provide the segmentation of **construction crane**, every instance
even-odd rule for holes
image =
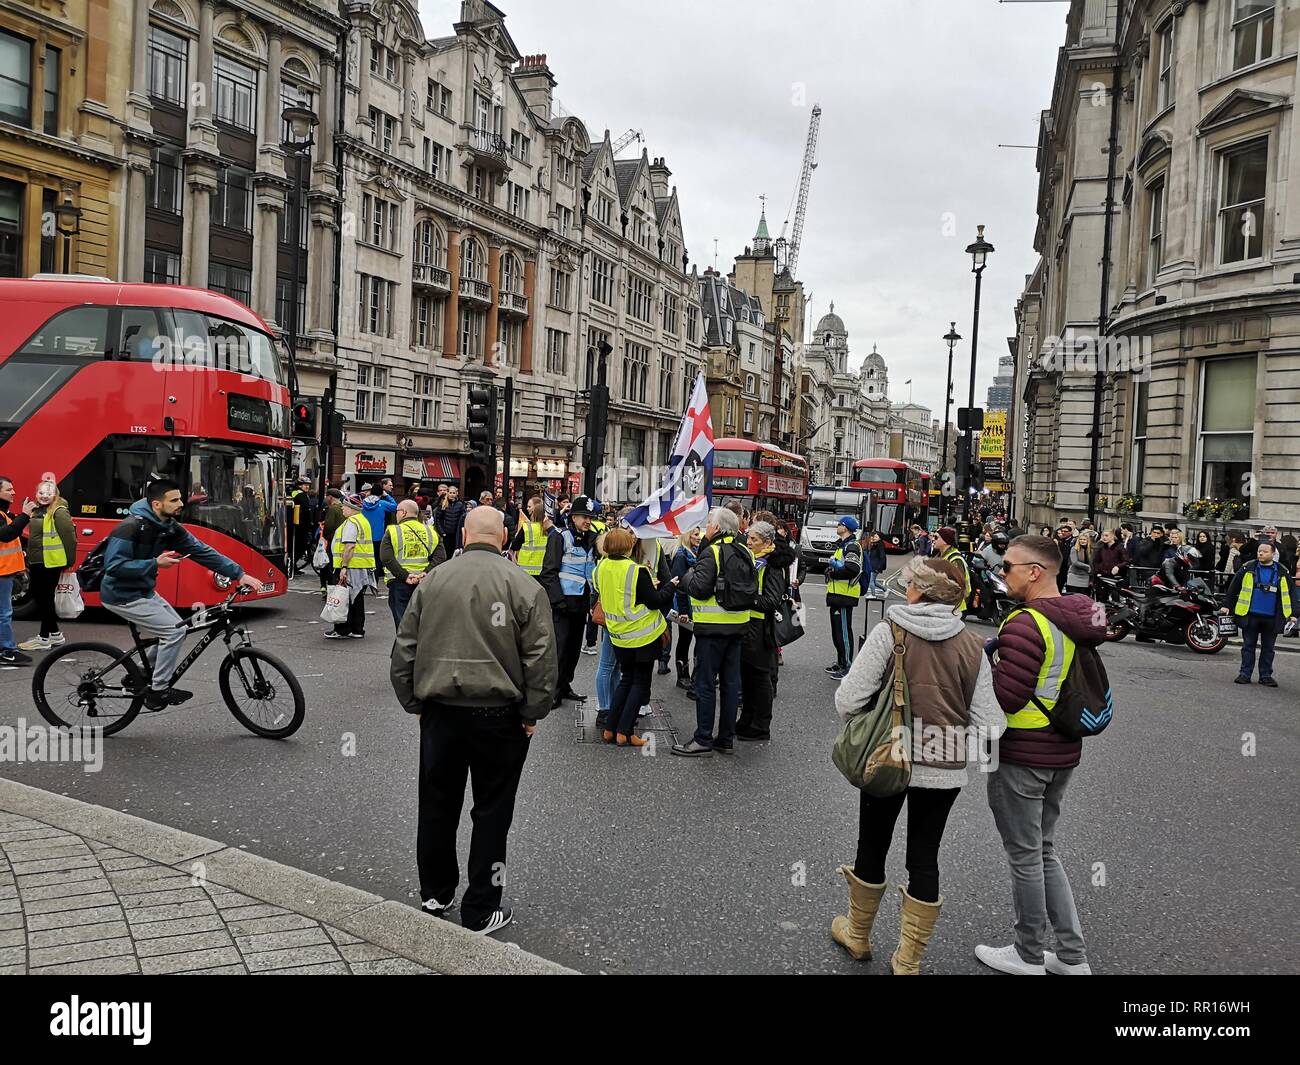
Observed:
[[[798,187],[792,199],[792,204],[796,203],[793,231],[788,242],[785,235],[789,219],[788,215],[776,244],[778,261],[793,279],[795,274],[806,214],[806,210],[812,173],[818,165],[815,161],[821,113],[819,103],[812,110]]]
[[[644,136],[642,130],[630,129],[612,145],[612,153],[616,155],[634,142],[644,142]]]

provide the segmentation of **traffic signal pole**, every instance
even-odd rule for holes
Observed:
[[[608,411],[607,360],[613,349],[607,342],[602,341],[598,349],[596,382],[589,390],[586,430],[586,445],[584,449],[584,475],[583,492],[589,499],[597,498],[597,475],[605,460],[605,441]]]
[[[511,485],[510,478],[512,423],[513,399],[513,375],[506,379],[504,390],[505,411],[503,420],[502,475],[503,498],[507,504],[511,501]]]

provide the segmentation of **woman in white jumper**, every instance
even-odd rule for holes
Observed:
[[[854,866],[840,866],[849,886],[849,913],[832,921],[832,937],[857,960],[871,960],[869,934],[885,889],[885,863],[897,818],[906,800],[908,888],[903,888],[899,943],[890,961],[894,974],[916,975],[943,903],[939,893],[938,852],[947,818],[961,788],[968,783],[966,755],[1003,733],[1006,718],[997,701],[982,639],[964,625],[958,609],[967,592],[961,569],[944,559],[917,557],[906,566],[907,603],[889,608],[885,618],[903,630],[904,664],[913,719],[910,749],[914,766],[909,787],[895,796],[877,799],[861,792],[858,850]],[[844,720],[873,706],[893,659],[894,638],[890,624],[875,625],[836,693],[836,709]]]

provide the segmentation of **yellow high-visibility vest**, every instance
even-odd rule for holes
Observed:
[[[386,533],[398,564],[408,572],[421,573],[428,569],[430,556],[440,543],[437,532],[417,519],[412,518],[389,527]]]
[[[1034,695],[1044,708],[1051,710],[1059,698],[1063,684],[1075,657],[1076,643],[1040,612],[1028,607],[1011,611],[999,631],[1020,613],[1027,613],[1035,622],[1044,643],[1044,659],[1037,678]],[[1007,728],[1040,729],[1050,725],[1050,719],[1031,698],[1024,707],[1007,717]]]
[[[544,560],[547,538],[543,523],[539,522],[525,521],[522,526],[524,534],[524,541],[517,554],[517,563],[523,571],[535,577],[540,576]]]
[[[763,589],[764,579],[768,567],[765,565],[757,570],[757,578],[758,594],[761,599]],[[752,620],[761,620],[765,617],[765,613],[761,610],[756,609],[749,612],[749,618]]]
[[[48,569],[62,569],[69,565],[66,550],[54,519],[54,511],[47,507],[42,519],[42,565]]]
[[[970,570],[966,559],[956,547],[949,547],[941,557],[957,566],[962,571],[966,586],[966,593],[959,607],[963,612],[967,607],[971,590]]]
[[[357,539],[352,556],[346,568],[353,569],[373,569],[375,562],[374,545],[371,539],[372,530],[368,520],[361,514],[357,513],[346,518],[336,531],[331,546],[333,567],[337,569],[344,567],[343,554],[345,546],[342,541],[342,531],[351,525],[357,530]]]
[[[860,583],[861,577],[861,568],[857,580],[851,581],[839,578],[830,578],[828,569],[828,578],[826,586],[826,594],[850,597],[856,599],[860,597],[861,593]],[[832,561],[844,559],[844,545],[853,541],[847,540],[841,543],[832,556]]]
[[[641,567],[630,559],[605,558],[596,565],[593,578],[604,614],[606,628],[615,646],[631,648],[645,646],[660,638],[666,630],[666,623],[661,612],[637,603],[635,593],[637,577]]]
[[[1239,595],[1234,607],[1234,615],[1241,617],[1246,616],[1249,612],[1255,586],[1254,571],[1245,570]],[[1284,570],[1278,563],[1274,563],[1278,568],[1279,579],[1278,584],[1278,593],[1281,597],[1282,615],[1285,619],[1292,616],[1292,603],[1290,593],[1290,583]]]
[[[729,625],[738,626],[746,624],[750,615],[749,610],[730,611],[719,604],[715,595],[703,600],[690,596],[693,622],[706,625]],[[715,566],[720,572],[720,545],[736,542],[734,536],[727,536],[710,545],[715,561]],[[747,554],[749,549],[743,548]]]

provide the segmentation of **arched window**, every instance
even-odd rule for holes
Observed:
[[[478,280],[483,280],[484,261],[481,247],[473,237],[462,240],[460,251],[460,268],[462,277]]]
[[[431,220],[426,220],[417,224],[414,231],[413,247],[414,264],[441,267],[446,259],[441,233]]]
[[[522,294],[522,270],[518,259],[513,253],[507,252],[501,256],[500,272],[501,270],[500,283],[501,291],[517,294]]]

